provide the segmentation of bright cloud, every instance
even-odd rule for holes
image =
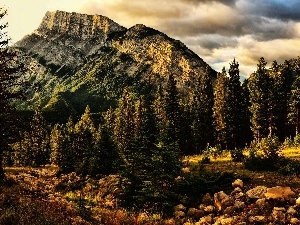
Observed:
[[[89,14],[98,14],[103,15],[128,28],[136,24],[141,23],[159,30],[174,38],[181,40],[214,68],[219,71],[224,67],[229,68],[229,62],[235,58],[239,61],[242,74],[248,76],[255,70],[258,59],[263,56],[270,64],[274,60],[281,61],[299,56],[300,40],[300,0],[294,0],[221,0],[154,0],[148,1],[132,0],[27,0],[1,0],[1,3],[8,7],[9,11],[8,19],[10,27],[9,33],[15,41],[30,33],[37,28],[46,11],[62,10],[72,12],[72,11]]]

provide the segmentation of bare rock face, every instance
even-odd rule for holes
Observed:
[[[71,111],[81,114],[88,103],[92,111],[99,110],[102,106],[96,105],[97,102],[107,102],[102,105],[114,104],[120,96],[125,86],[133,86],[137,90],[144,90],[147,83],[152,88],[165,87],[169,75],[172,74],[177,82],[178,91],[184,96],[195,85],[195,80],[207,72],[213,81],[216,77],[216,72],[207,65],[200,57],[190,50],[181,42],[173,39],[161,32],[141,24],[136,25],[128,29],[104,16],[56,11],[47,12],[38,28],[31,34],[26,36],[13,45],[37,61],[45,70],[45,74],[31,74],[30,81],[36,82],[38,76],[47,76],[51,84],[45,82],[41,85],[48,88],[35,90],[32,96],[28,96],[28,104],[33,108],[37,106],[48,111],[66,111],[69,117]],[[39,101],[33,97],[37,96],[44,101]]]
[[[109,36],[128,30],[106,17],[98,15],[90,15],[75,13],[71,13],[60,11],[55,11],[46,13],[39,27],[30,35],[25,36],[24,38],[15,44],[15,46],[20,48],[28,53],[37,57],[41,63],[51,68],[54,73],[63,68],[65,69],[60,73],[71,73],[76,71],[74,70],[87,61],[86,57],[94,53],[105,44]]]

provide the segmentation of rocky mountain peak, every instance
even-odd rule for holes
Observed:
[[[55,11],[53,12],[47,12],[44,17],[39,27],[35,32],[38,34],[42,35],[65,34],[83,39],[92,38],[99,35],[102,36],[107,36],[115,32],[125,31],[127,29],[108,18],[104,16],[98,15],[91,15],[76,13],[72,13],[61,11]]]
[[[127,37],[136,38],[144,38],[148,36],[155,35],[164,35],[163,33],[159,31],[152,28],[146,26],[142,24],[136,24],[136,25],[128,29],[127,33],[126,31],[126,35]]]

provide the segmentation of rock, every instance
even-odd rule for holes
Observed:
[[[187,215],[190,219],[191,218],[195,220],[199,220],[202,216],[203,217],[205,213],[204,210],[202,210],[194,208],[189,208],[188,213],[187,211]]]
[[[202,217],[199,221],[199,222],[195,224],[197,225],[209,225],[213,223],[213,219],[212,215],[207,215],[209,216]]]
[[[300,197],[296,199],[296,204],[295,202],[296,206],[300,207]]]
[[[174,211],[185,211],[186,209],[186,207],[184,205],[180,204],[176,206],[175,205]]]
[[[250,216],[248,219],[249,223],[266,223],[267,222],[267,218],[264,216]]]
[[[173,219],[164,220],[163,225],[176,225],[176,221],[172,218]]]
[[[234,206],[228,206],[230,207],[226,207],[223,211],[224,216],[225,215],[229,215],[229,216],[233,214],[236,209],[236,207]]]
[[[282,201],[289,200],[289,198],[295,195],[295,191],[294,193],[290,188],[291,187],[287,187],[275,186],[277,187],[267,188],[265,195],[265,196],[267,200],[272,199]]]
[[[232,197],[226,194],[222,191],[219,192],[214,194],[214,200],[215,206],[218,211],[224,210],[225,208],[229,206],[233,206],[234,205],[234,201]]]
[[[203,204],[207,206],[209,205],[213,205],[214,201],[213,197],[208,193],[206,193],[202,198],[202,202],[201,200],[202,204]]]
[[[203,204],[200,204],[199,207],[200,210],[203,210],[207,207]]]
[[[215,211],[215,207],[211,205],[210,206],[206,206],[204,209],[205,212],[209,214],[213,213]]]
[[[238,188],[236,187],[243,188],[244,185],[242,180],[240,179],[235,180],[232,184],[233,188]]]
[[[244,209],[246,205],[244,202],[240,201],[235,201],[234,207],[239,210]]]
[[[300,220],[297,218],[291,218],[290,220],[290,224],[300,224]]]
[[[264,208],[266,204],[266,199],[264,198],[260,198],[262,199],[258,199],[255,203],[259,208]]]
[[[181,211],[175,211],[174,215],[175,217],[175,219],[180,219],[185,217],[186,216],[185,212]]]
[[[273,219],[277,222],[280,222],[285,223],[285,214],[284,212],[286,211],[285,208],[281,207],[274,207],[273,212],[272,210],[272,215]]]
[[[230,225],[234,224],[233,221],[234,223],[234,219],[232,218],[223,218],[225,219],[221,219],[221,222],[220,220],[221,225]]]
[[[289,207],[287,211],[287,214],[292,215],[298,214],[297,213],[297,211],[293,208],[295,207]]]
[[[265,198],[265,194],[267,190],[267,187],[263,186],[258,186],[254,188],[247,191],[246,194],[250,199],[258,199]]]

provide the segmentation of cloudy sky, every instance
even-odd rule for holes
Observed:
[[[5,5],[9,11],[7,18],[9,25],[9,33],[13,42],[18,40],[38,27],[46,11],[62,10],[70,12],[77,12],[89,14],[98,14],[103,15],[128,28],[136,24],[141,23],[159,30],[176,39],[180,40],[218,71],[224,66],[228,69],[229,63],[235,57],[240,64],[241,75],[248,76],[255,70],[258,59],[263,56],[270,64],[274,59],[281,63],[286,59],[297,57],[300,53],[300,0],[1,0],[0,6]]]

